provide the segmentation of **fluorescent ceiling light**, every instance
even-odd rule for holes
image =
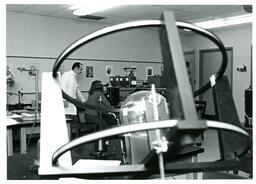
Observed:
[[[244,15],[241,15],[232,17],[224,18],[218,18],[210,20],[199,22],[194,22],[194,24],[200,27],[207,29],[223,27],[234,25],[245,24],[243,23],[248,23],[252,22],[252,14],[248,14]]]
[[[74,10],[73,11],[73,14],[79,16],[81,16],[86,15],[98,12],[112,8],[118,6],[118,4],[104,3],[98,3],[94,4],[86,4],[88,5],[82,4],[77,4],[70,7],[70,9]]]

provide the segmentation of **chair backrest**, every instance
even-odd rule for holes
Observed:
[[[205,114],[206,105],[206,101],[197,100],[195,101],[196,109],[200,117],[203,118]]]
[[[85,123],[86,122],[85,119],[85,111],[81,111],[79,110],[77,114],[78,114],[78,116],[80,123]]]

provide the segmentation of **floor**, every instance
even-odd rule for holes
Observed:
[[[16,140],[14,143],[14,155],[7,158],[7,180],[39,180],[40,178],[37,173],[38,167],[33,163],[37,158],[37,145],[38,137],[33,137],[30,141],[27,154],[19,154],[19,141]],[[218,159],[220,154],[219,155],[218,145],[216,137],[217,133],[214,131],[207,131],[204,136],[204,140],[201,145],[206,149],[204,153],[198,155],[198,161],[214,160]],[[74,164],[79,158],[92,158],[93,156],[88,153],[93,153],[94,148],[95,144],[90,144],[90,145],[78,147],[77,149],[72,151],[72,160]],[[235,179],[236,176],[225,173],[210,172],[206,173],[201,173],[199,179]],[[119,141],[113,139],[109,147],[109,153],[111,152],[120,153],[119,145]],[[121,160],[121,154],[116,154],[107,158],[110,159],[115,159],[117,158]],[[242,176],[248,178],[248,174],[246,173]],[[171,177],[171,179],[179,179],[179,177],[175,178],[176,177]],[[201,138],[197,139],[200,143]],[[237,178],[241,178],[239,175]],[[187,179],[183,177],[182,179]]]
[[[20,154],[19,151],[19,143],[16,139],[16,141],[14,141],[14,155],[12,156],[8,156],[7,159],[7,179],[10,180],[36,180],[40,179],[37,173],[37,167],[33,164],[35,159],[37,159],[37,150],[36,152],[37,142],[38,138],[32,138],[29,145],[27,154]]]
[[[20,154],[19,141],[17,140],[14,141],[14,152],[13,156],[8,156],[7,159],[7,180],[39,180],[41,179],[37,173],[38,171],[38,167],[35,163],[38,157],[37,154],[37,143],[39,139],[38,137],[34,137],[30,139],[29,144],[27,151],[27,154]],[[95,143],[93,143],[86,145],[77,147],[77,148],[71,151],[73,165],[78,159],[96,159],[97,156],[100,156],[94,151],[95,149]],[[105,155],[104,159],[117,159],[121,160],[122,158],[121,154],[119,154],[120,152],[119,145],[120,145],[118,140],[113,140],[109,141],[111,142],[107,150],[109,151],[104,152]]]

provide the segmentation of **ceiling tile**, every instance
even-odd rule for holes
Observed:
[[[24,11],[32,5],[29,5],[25,4],[27,5],[15,4],[7,4],[6,7],[7,12],[8,11],[23,12]]]
[[[49,4],[51,5],[44,4],[40,4],[42,5],[37,5],[31,6],[25,10],[25,12],[31,14],[48,15],[54,14],[54,13],[65,9],[68,8],[68,5],[63,5],[57,4],[59,5]]]
[[[224,17],[242,14],[246,13],[242,9],[242,5],[160,5],[148,5],[124,5],[120,6],[107,10],[93,14],[91,15],[101,16],[106,18],[96,22],[103,23],[107,23],[111,24],[125,22],[133,20],[146,19],[159,19],[163,11],[168,10],[172,10],[175,14],[176,19],[182,21],[205,20],[214,17]],[[67,9],[72,5],[67,5],[57,4],[59,5],[51,4],[38,4],[34,5],[28,4],[29,5],[19,4],[14,4],[10,5],[7,5],[7,11],[11,11],[23,13],[40,15],[45,16],[49,16],[61,18],[76,19],[76,16],[72,15],[72,10]]]

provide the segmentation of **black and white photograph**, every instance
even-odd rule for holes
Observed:
[[[106,66],[105,69],[105,76],[108,77],[112,76],[113,74],[113,67],[111,66]]]
[[[146,67],[146,76],[148,77],[149,76],[153,76],[153,67]]]
[[[93,66],[86,66],[86,77],[89,78],[93,78]]]
[[[127,2],[99,1],[95,3],[88,1],[78,3],[66,1],[62,4],[30,1],[26,2],[13,1],[2,3],[0,11],[3,28],[2,43],[4,47],[0,74],[5,78],[1,85],[1,137],[1,152],[2,160],[1,169],[3,184],[7,181],[46,182],[53,180],[59,182],[89,182],[95,180],[102,180],[106,181],[119,180],[127,181],[162,180],[210,181],[255,182],[253,174],[253,88],[253,55],[255,48],[253,41],[253,27],[255,23],[253,16],[254,1],[236,1],[232,4],[218,0],[211,4],[199,4],[192,1],[187,4],[182,1],[174,3],[160,0],[140,3],[131,3]]]

